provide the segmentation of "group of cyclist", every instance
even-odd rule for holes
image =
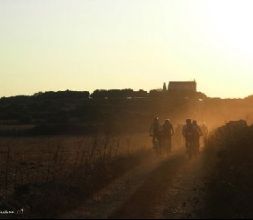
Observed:
[[[190,158],[194,156],[197,156],[200,152],[200,139],[202,136],[205,144],[207,139],[208,134],[208,130],[204,123],[201,127],[196,120],[187,119],[185,125],[182,126],[181,133],[185,141],[186,152]],[[166,119],[164,123],[161,125],[158,117],[155,117],[153,122],[150,128],[150,134],[152,137],[153,146],[157,153],[162,154],[164,150],[167,155],[171,152],[172,146],[172,137],[175,133],[173,126],[170,120],[171,119]]]

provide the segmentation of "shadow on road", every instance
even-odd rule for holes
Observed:
[[[114,219],[119,218],[123,219],[128,218],[132,219],[137,218],[154,218],[158,217],[160,211],[159,209],[163,204],[166,197],[166,193],[171,184],[174,179],[174,176],[178,174],[179,170],[181,170],[190,161],[186,159],[185,154],[179,154],[171,157],[167,160],[162,162],[158,168],[151,172],[149,176],[140,188],[135,192],[131,198],[127,201],[114,213],[109,217]]]

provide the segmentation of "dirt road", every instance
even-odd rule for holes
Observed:
[[[202,217],[203,212],[204,196],[201,191],[203,187],[202,157],[192,160],[188,160],[183,152],[178,152],[165,159],[149,158],[141,165],[132,170],[100,191],[74,211],[62,217],[65,218],[140,218],[195,218]]]

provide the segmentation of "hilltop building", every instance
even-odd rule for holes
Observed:
[[[196,81],[172,81],[170,82],[169,83],[168,90],[171,91],[182,91],[193,92],[197,92],[197,85]]]

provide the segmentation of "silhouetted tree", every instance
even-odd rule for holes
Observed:
[[[107,97],[108,95],[108,91],[106,90],[101,90],[103,89],[99,90],[100,89],[96,90],[91,94],[91,97],[94,99],[103,99]]]
[[[158,98],[157,97],[161,96],[162,92],[161,90],[153,89],[155,90],[150,90],[149,95],[149,96],[154,98],[154,97]]]
[[[163,86],[163,90],[164,92],[167,91],[166,83],[164,83]]]
[[[133,93],[133,97],[144,98],[148,96],[148,92],[143,90],[138,90],[140,91],[136,91]]]

